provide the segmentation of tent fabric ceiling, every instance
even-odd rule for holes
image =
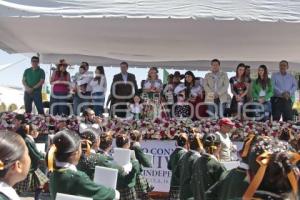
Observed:
[[[100,1],[92,0],[45,0],[41,1],[25,0],[12,0],[8,1],[0,1],[0,48],[10,53],[39,52],[44,63],[54,63],[61,58],[65,58],[73,64],[86,60],[93,64],[116,65],[123,59],[136,66],[148,66],[152,65],[179,68],[183,66],[187,68],[208,70],[209,60],[216,57],[221,59],[224,67],[229,70],[233,70],[238,62],[245,62],[256,67],[262,63],[266,64],[273,70],[278,69],[278,61],[286,59],[292,62],[292,70],[300,72],[300,37],[300,24],[289,22],[300,22],[300,2],[292,0],[254,0],[234,1],[224,0],[204,1],[194,0],[190,1],[158,0],[104,0]]]

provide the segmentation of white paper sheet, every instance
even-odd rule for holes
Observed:
[[[56,200],[92,200],[92,198],[82,197],[78,196],[70,195],[59,193],[57,193],[56,198]]]
[[[39,151],[43,153],[45,153],[45,143],[36,143],[36,146],[38,150]]]
[[[151,164],[153,167],[153,154],[149,153],[144,153],[148,160],[148,162],[149,160]]]
[[[119,148],[114,148],[113,158],[116,163],[121,166],[125,165],[129,163],[130,163],[130,159],[132,154],[131,151],[132,150]]]
[[[118,171],[117,169],[113,169],[104,167],[96,166],[95,171],[94,178],[94,182],[97,184],[105,186],[109,188],[111,188],[116,189],[117,183]]]
[[[240,165],[240,162],[238,161],[232,161],[228,162],[220,162],[223,163],[227,170],[230,170],[236,168]]]

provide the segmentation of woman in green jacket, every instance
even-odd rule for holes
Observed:
[[[29,155],[31,159],[31,165],[29,173],[26,179],[15,186],[16,190],[20,193],[25,192],[35,192],[35,196],[34,198],[35,200],[39,200],[40,198],[39,197],[43,187],[48,181],[48,177],[44,174],[40,168],[44,163],[45,159],[45,155],[37,149],[37,147],[34,139],[38,137],[39,133],[36,126],[31,124],[30,125],[26,125],[25,132],[26,134],[24,139],[26,144],[29,151]]]
[[[171,172],[172,171],[171,181],[169,195],[169,200],[178,200],[180,199],[179,194],[180,196],[180,191],[179,180],[175,175],[175,171],[177,167],[179,161],[187,151],[188,147],[188,137],[186,133],[181,133],[177,138],[177,147],[172,153],[170,156],[170,159],[168,163],[168,168]]]
[[[205,192],[214,184],[219,180],[221,176],[226,170],[223,164],[219,162],[218,158],[221,147],[221,140],[218,134],[213,133],[209,133],[204,136],[203,141],[204,148],[206,153],[203,153],[200,158],[198,158],[193,166],[192,170],[191,187],[192,192],[193,190],[193,195],[194,199],[201,200],[205,200]]]
[[[266,66],[265,65],[261,65],[258,69],[258,78],[253,82],[252,87],[252,93],[253,101],[259,103],[264,106],[264,111],[262,115],[255,115],[257,116],[259,120],[265,121],[269,119],[270,119],[271,114],[272,112],[272,108],[270,100],[273,95],[273,85],[271,80],[268,76],[268,70]]]
[[[130,149],[134,151],[135,153],[136,159],[138,160],[140,167],[140,171],[138,175],[137,176],[137,183],[135,188],[137,193],[138,197],[139,198],[143,200],[147,200],[149,199],[148,192],[150,192],[153,190],[153,186],[151,186],[147,179],[142,176],[143,167],[152,167],[152,164],[145,155],[141,147],[140,142],[142,139],[142,133],[137,130],[135,130],[130,133],[131,145]]]
[[[131,159],[132,167],[132,171],[127,175],[125,179],[118,180],[117,184],[117,188],[120,192],[121,198],[120,196],[120,200],[133,200],[137,199],[137,195],[135,190],[136,182],[137,177],[140,172],[139,163],[135,158],[133,158]],[[116,136],[116,146],[119,148],[130,149],[130,144],[129,137],[125,134],[120,134]]]
[[[188,152],[179,160],[175,174],[179,179],[180,191],[180,199],[183,200],[189,199],[193,197],[191,181],[192,177],[192,168],[196,160],[202,155],[199,154],[203,151],[203,147],[202,144],[200,140],[200,135],[198,134],[194,134],[196,135],[190,135],[188,139],[188,144],[190,148]]]
[[[119,199],[119,192],[111,188],[108,188],[101,185],[98,185],[91,180],[84,172],[77,170],[76,166],[80,159],[82,151],[81,146],[81,141],[78,135],[71,131],[67,130],[63,130],[55,134],[53,140],[53,144],[50,149],[48,153],[48,165],[49,171],[53,171],[50,177],[50,196],[52,200],[56,199],[56,194],[61,193],[80,196],[93,198],[95,200],[108,200]]]
[[[100,139],[100,137],[96,129],[88,129],[81,133],[81,138],[83,139],[82,148],[83,153],[82,153],[81,157],[77,166],[77,169],[86,173],[93,181],[94,177],[95,169],[96,166],[100,166],[109,168],[116,169],[118,170],[118,174],[120,178],[124,177],[131,171],[132,167],[132,165],[124,166],[120,166],[118,165],[111,159],[105,155],[95,152],[99,151]]]

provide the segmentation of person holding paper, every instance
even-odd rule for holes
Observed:
[[[210,133],[205,135],[202,141],[204,146],[205,152],[194,163],[192,170],[192,174],[191,183],[193,194],[194,199],[205,199],[204,196],[205,192],[214,184],[218,181],[222,174],[226,169],[224,165],[220,163],[217,157],[221,148],[221,141],[219,135],[214,133]]]
[[[195,161],[202,155],[199,154],[203,151],[203,147],[202,144],[200,140],[200,134],[196,134],[194,135],[190,135],[188,139],[188,144],[190,148],[190,150],[179,160],[176,171],[175,172],[176,177],[179,179],[180,187],[180,199],[188,199],[192,197],[193,197],[191,181],[192,177],[192,168]]]
[[[137,177],[136,191],[139,199],[145,200],[149,199],[148,192],[154,191],[153,190],[154,188],[150,184],[142,175],[143,168],[141,167],[152,167],[152,161],[148,160],[141,147],[140,142],[142,139],[142,135],[140,131],[136,130],[135,130],[130,133],[131,145],[130,149],[134,151],[135,153],[136,158],[138,161],[140,165],[140,172]]]
[[[117,169],[120,177],[124,177],[131,171],[132,167],[132,165],[130,164],[126,166],[119,166],[106,156],[99,153],[95,153],[99,150],[100,141],[100,137],[98,133],[97,134],[97,130],[90,129],[85,131],[81,134],[82,142],[82,154],[78,164],[77,167],[79,170],[85,172],[91,179],[92,180],[94,179],[95,167],[98,166],[105,167],[113,169]]]
[[[179,200],[180,190],[179,180],[175,175],[175,171],[177,167],[179,161],[187,151],[188,147],[188,137],[186,133],[181,133],[177,138],[177,147],[174,151],[170,156],[170,159],[168,163],[168,169],[172,171],[171,181],[169,195],[169,200]]]
[[[136,184],[136,180],[137,176],[140,172],[139,164],[137,160],[132,159],[131,162],[133,167],[131,172],[127,175],[126,179],[119,179],[117,183],[117,188],[120,193],[120,199],[123,200],[135,200],[137,199],[137,195],[135,189]],[[130,148],[130,144],[129,137],[125,134],[120,134],[116,136],[116,146],[119,148],[129,149]]]
[[[49,170],[52,173],[50,177],[50,194],[51,200],[55,199],[57,193],[61,193],[80,196],[89,197],[95,199],[108,200],[119,199],[119,192],[111,188],[108,188],[101,185],[98,185],[91,180],[84,172],[77,170],[76,166],[80,159],[82,151],[81,146],[81,141],[78,135],[74,132],[68,130],[64,130],[55,134],[53,140],[53,144],[50,149],[47,156],[48,157],[47,162]]]
[[[20,182],[15,186],[16,190],[20,193],[27,192],[35,192],[35,199],[38,200],[43,187],[48,181],[48,179],[46,175],[41,171],[40,167],[43,162],[44,164],[45,156],[44,154],[43,154],[38,150],[35,142],[34,139],[38,137],[39,133],[36,126],[31,124],[30,125],[26,125],[25,130],[27,134],[26,135],[24,139],[28,149],[30,158],[31,158],[31,165],[29,173],[27,177],[24,181]]]

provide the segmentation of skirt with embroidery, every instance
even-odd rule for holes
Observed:
[[[18,183],[14,186],[17,192],[21,193],[24,192],[33,192],[38,188],[45,185],[48,181],[49,180],[47,176],[39,169],[38,169],[33,172],[31,172],[27,175],[26,179]]]
[[[149,199],[148,196],[148,192],[149,192],[153,191],[154,187],[149,184],[148,180],[141,175],[138,175],[136,180],[136,184],[135,188],[137,195],[139,199],[145,200]]]
[[[169,200],[180,200],[180,188],[178,187],[173,187],[171,186],[169,193]]]
[[[120,200],[136,200],[137,198],[136,192],[134,187],[130,188],[118,189],[118,190],[120,194]]]

